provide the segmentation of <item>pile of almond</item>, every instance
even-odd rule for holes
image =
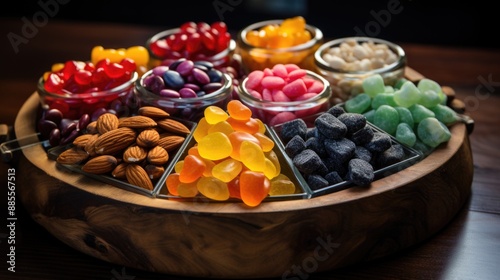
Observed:
[[[82,171],[94,174],[109,174],[116,178],[148,190],[153,190],[153,181],[159,178],[164,172],[165,165],[168,161],[172,152],[184,142],[186,135],[190,133],[190,129],[182,123],[171,118],[169,114],[161,109],[154,107],[147,106],[139,108],[137,115],[119,118],[115,114],[107,113],[101,115],[98,119],[87,126],[86,133],[76,138],[71,147],[61,153],[56,160],[59,164],[74,165],[82,165]]]

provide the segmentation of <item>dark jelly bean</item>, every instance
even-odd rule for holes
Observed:
[[[208,84],[210,81],[210,79],[206,72],[203,71],[197,68],[194,68],[192,71],[192,73],[196,81],[203,85]]]
[[[171,89],[162,89],[159,93],[160,96],[168,98],[180,98],[181,96],[179,92],[175,90]]]
[[[222,78],[222,73],[219,71],[215,69],[212,69],[207,71],[207,75],[209,76],[210,82],[221,82]]]
[[[59,145],[66,145],[71,143],[75,140],[78,135],[80,135],[78,131],[74,130],[70,132],[70,134],[65,137],[62,137],[60,142]]]
[[[38,129],[44,139],[48,139],[52,130],[58,128],[58,125],[52,121],[48,120],[43,120],[43,119],[39,121],[38,125]]]
[[[212,69],[214,67],[213,63],[212,63],[208,61],[195,61],[194,64],[196,66],[203,66],[208,70]]]
[[[49,139],[49,144],[53,147],[55,147],[59,145],[61,138],[61,134],[59,129],[57,127],[50,132]]]
[[[222,87],[222,84],[220,83],[208,83],[203,86],[203,90],[207,93],[211,93],[218,90]]]
[[[176,70],[177,66],[181,63],[187,60],[186,58],[180,58],[170,63],[168,66],[170,70]]]
[[[77,131],[84,130],[90,122],[90,116],[87,114],[83,114],[79,119],[76,127]]]
[[[157,76],[162,76],[168,69],[169,71],[169,67],[168,66],[160,65],[161,66],[157,66],[153,68],[152,73]],[[148,77],[150,77],[149,75]]]
[[[189,88],[196,92],[200,90],[200,86],[197,85],[192,83],[185,83],[184,88]]]
[[[165,88],[165,81],[159,76],[148,76],[148,79],[145,79],[144,82],[144,87],[152,92],[156,94],[158,94],[161,89]]]
[[[189,60],[185,60],[179,64],[175,70],[182,76],[186,76],[190,75],[194,67],[194,65],[193,61]]]
[[[50,109],[45,112],[44,119],[51,121],[58,125],[62,119],[63,117],[63,115],[61,111],[57,109]]]
[[[73,120],[69,119],[63,119],[59,127],[61,131],[61,135],[62,137],[66,137],[74,130],[76,130],[77,125],[78,121]]]
[[[180,97],[183,98],[195,98],[197,97],[197,93],[191,89],[189,88],[181,88],[179,91]]]
[[[96,109],[92,114],[91,117],[91,121],[96,121],[98,117],[107,112],[107,109],[105,108],[100,108]]]
[[[174,89],[179,89],[183,88],[184,84],[184,80],[181,75],[177,72],[172,70],[167,70],[163,75],[163,79],[165,83],[165,86]]]

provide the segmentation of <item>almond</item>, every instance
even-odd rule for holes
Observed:
[[[136,138],[136,133],[133,129],[126,127],[122,127],[117,129],[109,131],[99,136],[94,145],[94,149],[97,154],[105,155],[112,155],[119,152],[123,150],[135,142]]]
[[[89,139],[93,138],[94,135],[90,134],[83,134],[74,139],[72,144],[78,147],[84,149]]]
[[[170,114],[163,110],[159,108],[151,106],[144,106],[138,109],[138,114],[144,116],[149,117],[155,119],[161,118],[165,118],[170,116]]]
[[[151,180],[159,179],[163,174],[165,170],[164,167],[151,164],[149,164],[144,167],[144,168],[146,172]]]
[[[140,133],[139,134],[136,140],[137,145],[138,145],[145,148],[151,148],[157,145],[160,138],[159,134],[156,130],[152,129],[148,129],[144,130]]]
[[[86,133],[91,134],[96,134],[98,133],[97,126],[97,121],[93,121],[89,123],[85,129],[86,131]]]
[[[70,165],[75,164],[79,164],[86,160],[89,156],[89,154],[83,149],[79,147],[75,146],[72,147],[64,151],[57,157],[56,162],[60,163],[61,164],[68,164]]]
[[[174,135],[169,135],[171,136],[166,136],[159,139],[158,144],[158,146],[160,146],[166,150],[168,152],[172,151],[177,148],[180,147],[185,140],[185,137]]]
[[[101,155],[90,159],[90,160],[85,163],[82,167],[82,171],[94,174],[102,174],[110,172],[117,166],[117,159],[114,157],[110,155]]]
[[[95,143],[99,137],[99,135],[97,134],[92,134],[90,138],[89,136],[89,139],[87,139],[84,149],[90,156],[94,156],[98,154],[95,151]]]
[[[128,117],[127,118],[123,118],[119,123],[119,127],[125,127],[137,129],[142,129],[155,127],[157,124],[152,118],[144,116],[138,115],[134,116]]]
[[[111,174],[114,178],[121,179],[126,179],[126,175],[125,172],[126,168],[128,165],[128,163],[120,163],[122,164],[118,164],[111,173]]]
[[[127,180],[129,183],[140,187],[149,190],[153,190],[153,186],[152,182],[144,168],[137,164],[129,164],[126,168],[125,172]]]
[[[166,118],[157,121],[158,126],[163,129],[169,132],[172,132],[178,134],[188,134],[191,132],[190,130],[187,126],[180,122],[176,120],[170,118]]]
[[[148,153],[143,147],[139,146],[130,146],[125,150],[123,154],[123,158],[124,162],[129,163],[137,163],[142,161],[147,157]]]
[[[105,113],[101,115],[100,115],[96,121],[96,127],[98,131],[100,134],[104,134],[104,133],[115,129],[118,128],[119,121],[117,116],[111,113]]]
[[[169,159],[169,155],[167,151],[163,148],[161,146],[157,146],[153,148],[147,153],[147,161],[152,164],[157,165],[162,165],[166,163]]]

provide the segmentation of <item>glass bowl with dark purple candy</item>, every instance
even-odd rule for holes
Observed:
[[[227,102],[232,99],[233,83],[233,79],[227,74],[220,71],[209,61],[193,61],[185,58],[181,58],[168,65],[157,66],[145,73],[141,78],[136,81],[135,88],[136,98],[138,102],[139,106],[152,106],[160,108],[168,112],[171,116],[190,121],[197,122],[203,117],[204,110],[209,106],[217,106],[225,109]]]

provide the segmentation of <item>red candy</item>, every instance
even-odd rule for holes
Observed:
[[[179,27],[179,32],[169,35],[168,37],[159,39],[150,43],[150,49],[157,57],[164,58],[179,58],[172,52],[181,53],[187,58],[202,57],[209,57],[221,52],[228,48],[232,36],[227,31],[227,25],[223,22],[215,22],[210,25],[204,22],[194,23],[196,22],[186,22]]]
[[[126,58],[119,63],[112,63],[107,59],[103,59],[97,62],[95,66],[90,62],[84,62],[72,60],[66,61],[63,68],[58,71],[52,72],[48,74],[44,82],[44,87],[48,92],[61,94],[72,93],[74,94],[90,92],[97,92],[113,88],[129,80],[136,68],[135,62],[132,59]]]

